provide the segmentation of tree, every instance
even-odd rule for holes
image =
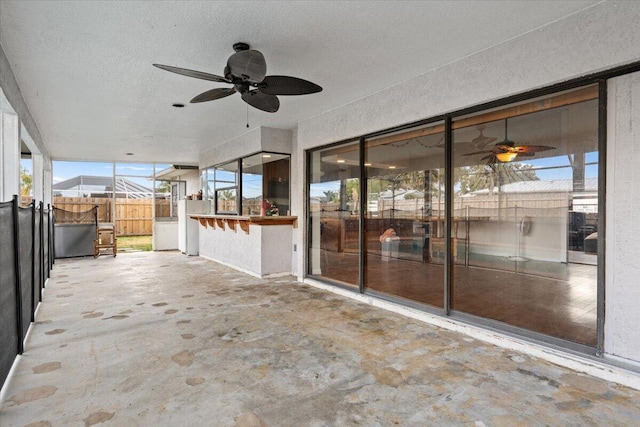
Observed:
[[[20,194],[24,196],[28,196],[32,194],[33,183],[33,179],[31,174],[26,168],[21,166],[20,169]]]
[[[456,177],[453,178],[460,186],[459,194],[466,194],[480,190],[487,189],[492,192],[495,187],[515,182],[539,180],[539,178],[531,165],[519,163],[495,163],[462,167],[456,170]]]
[[[323,192],[324,194],[324,200],[326,203],[337,202],[338,200],[338,194],[336,191],[330,190],[328,190]]]
[[[235,200],[236,198],[236,196],[234,192],[230,190],[224,190],[220,192],[219,193],[219,198],[222,200]]]
[[[167,193],[171,192],[171,182],[169,181],[163,181],[165,180],[159,182],[161,183],[158,185],[157,186],[156,191],[162,193]]]

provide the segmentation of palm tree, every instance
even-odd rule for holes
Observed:
[[[21,166],[20,169],[20,194],[23,196],[27,196],[31,195],[33,186],[33,179],[31,173],[25,168]]]
[[[496,163],[494,164],[485,164],[462,167],[456,170],[456,175],[455,182],[460,184],[459,194],[465,194],[474,192],[479,190],[486,189],[492,194],[496,187],[500,188],[503,185],[515,182],[539,180],[539,178],[531,165],[519,163]]]
[[[323,192],[324,194],[324,198],[326,203],[336,202],[338,199],[338,193],[335,191],[331,190],[328,190]]]
[[[230,190],[224,190],[220,192],[219,193],[219,198],[226,201],[229,200],[229,201],[237,199],[236,198],[236,196],[234,192]]]

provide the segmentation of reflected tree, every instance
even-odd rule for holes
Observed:
[[[466,194],[481,190],[486,189],[492,194],[495,188],[515,182],[540,180],[531,165],[520,163],[493,163],[456,168],[454,178],[455,186],[459,186],[458,194]]]

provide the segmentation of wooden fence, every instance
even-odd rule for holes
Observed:
[[[153,234],[153,203],[152,199],[125,199],[117,198],[115,201],[115,215],[116,235],[122,236],[149,235]],[[112,199],[105,198],[53,197],[53,204],[56,208],[71,212],[85,212],[98,205],[98,221],[108,223],[113,222]],[[165,199],[156,199],[156,217],[168,217],[170,214],[170,201]]]
[[[560,212],[569,210],[572,193],[567,192],[521,193],[500,193],[480,195],[472,197],[456,197],[453,206],[455,217],[464,217],[464,215],[490,217],[496,219],[506,219],[520,208],[519,215],[536,216],[558,216]],[[443,218],[445,213],[444,198],[432,197],[431,202],[431,211],[425,210],[423,198],[405,199],[400,200],[378,199],[368,201],[368,214],[375,217],[412,218],[418,219],[430,216]],[[312,213],[319,211],[324,212],[322,217],[341,217],[349,213],[353,214],[358,211],[359,204],[350,202],[346,204],[346,211],[342,210],[339,202],[323,202],[311,204],[310,209]]]

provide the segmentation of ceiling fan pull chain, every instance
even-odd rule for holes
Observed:
[[[249,128],[248,112],[248,104],[246,104],[246,110],[247,118],[247,122],[246,127]]]

